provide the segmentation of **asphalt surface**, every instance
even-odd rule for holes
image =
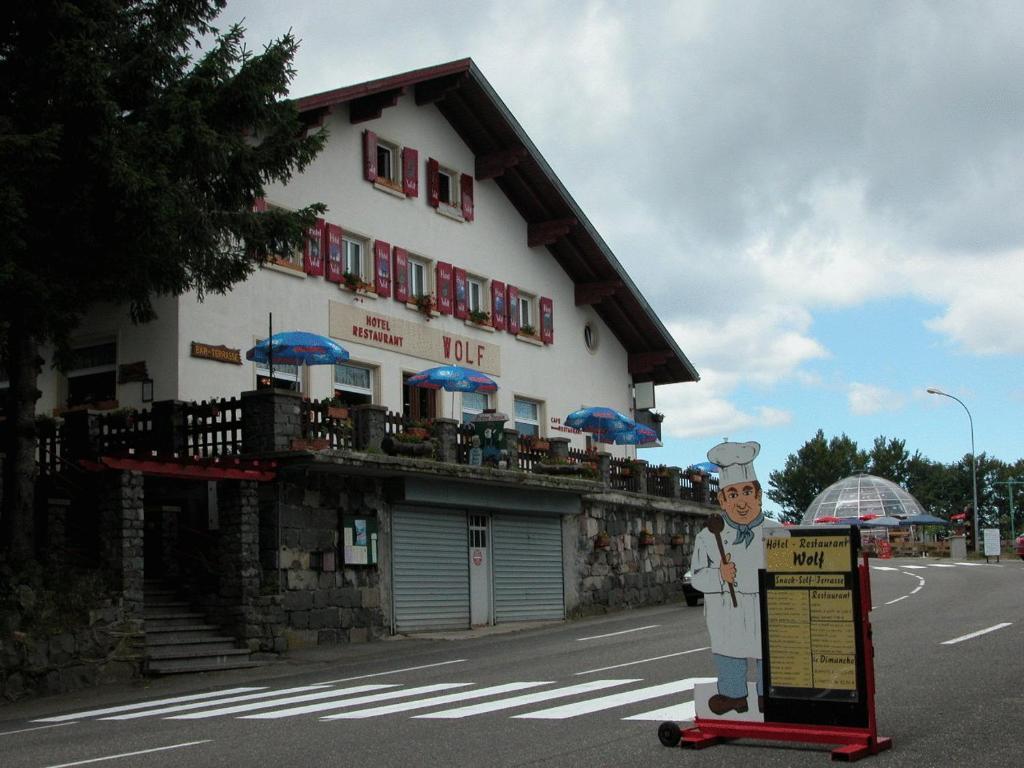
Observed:
[[[760,766],[816,766],[830,761],[828,746],[742,740],[698,751],[663,748],[655,733],[667,707],[682,711],[693,698],[686,681],[714,676],[702,609],[676,605],[629,611],[581,621],[406,639],[293,653],[283,661],[255,670],[163,679],[37,699],[0,707],[0,767],[33,768],[80,765],[199,766],[515,766],[732,765],[750,760]],[[936,560],[871,561],[879,734],[893,737],[893,749],[873,757],[870,764],[910,766],[1020,765],[1024,730],[1024,562],[962,565]],[[315,711],[285,711],[315,705],[326,707]]]

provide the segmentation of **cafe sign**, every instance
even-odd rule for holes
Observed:
[[[498,345],[461,335],[445,332],[421,320],[413,321],[398,317],[376,313],[355,305],[329,302],[329,333],[332,338],[392,351],[443,364],[465,366],[492,375],[501,375],[500,349]]]
[[[241,357],[241,350],[237,348],[230,348],[224,345],[214,345],[193,341],[191,343],[191,356],[198,358],[239,365],[243,364]]]

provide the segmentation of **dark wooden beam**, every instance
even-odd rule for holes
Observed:
[[[605,281],[586,283],[577,283],[575,286],[575,306],[590,305],[598,303],[604,299],[611,296],[624,287],[624,283],[620,280]]]
[[[628,372],[631,374],[649,374],[657,367],[663,364],[673,357],[673,353],[668,350],[658,350],[660,351],[637,353],[631,353],[628,357]]]
[[[438,102],[442,100],[452,91],[458,88],[466,79],[466,73],[459,73],[418,83],[415,87],[415,103],[419,106]]]
[[[396,105],[399,97],[404,94],[406,88],[402,87],[363,96],[349,102],[350,110],[350,122],[353,124],[379,118],[384,108],[392,107]]]
[[[504,174],[505,171],[515,166],[529,155],[525,147],[514,147],[514,148],[499,150],[482,155],[478,155],[475,160],[475,177],[478,181],[495,178]]]
[[[307,134],[316,130],[322,127],[326,118],[332,111],[332,106],[328,105],[319,108],[300,113],[300,120]]]
[[[529,222],[528,227],[528,247],[534,247],[550,245],[568,234],[570,230],[578,224],[577,218],[565,218],[539,222]]]

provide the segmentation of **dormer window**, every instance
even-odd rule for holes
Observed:
[[[473,177],[441,165],[435,158],[429,158],[427,162],[428,203],[440,213],[460,221],[468,222],[473,221],[475,213],[474,206]]]
[[[364,178],[379,189],[404,197],[418,197],[418,153],[415,149],[381,137],[368,129],[363,135],[363,152]]]

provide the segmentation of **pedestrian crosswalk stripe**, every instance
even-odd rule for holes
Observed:
[[[961,566],[976,567],[980,567],[984,565],[980,563],[962,562],[956,562],[955,565]]]
[[[123,712],[148,708],[161,705],[215,698],[238,693],[266,690],[264,685],[260,687],[241,687],[212,692],[161,699],[114,707],[93,710],[66,715],[36,719],[31,722],[61,722],[91,717],[119,712]]]
[[[354,685],[350,688],[332,688],[311,693],[304,693],[298,696],[287,696],[283,698],[274,698],[264,701],[250,701],[229,707],[219,707],[214,710],[205,710],[201,712],[192,712],[185,715],[173,715],[167,720],[201,720],[228,715],[235,715],[241,712],[251,712],[255,710],[267,710],[273,707],[279,707],[302,701],[315,701],[327,698],[338,698],[385,688],[397,688],[397,682],[387,686],[383,683],[369,683],[365,685]],[[277,691],[280,694],[293,692],[290,690]],[[227,700],[221,703],[232,703]]]
[[[415,716],[416,719],[455,719],[517,707],[557,698],[561,698],[641,681],[638,679],[618,679],[616,680],[597,680],[586,683],[556,689],[525,694],[518,696]]]
[[[326,688],[325,684],[319,684],[236,696],[147,709],[129,713],[100,718],[106,720],[127,720],[160,715],[228,704],[245,701],[249,701]]]
[[[690,701],[682,704],[666,707],[635,715],[621,719],[625,720],[638,721],[655,721],[659,722],[670,721],[678,722],[687,721],[692,721],[695,716],[695,702]]]
[[[948,568],[954,568],[957,566],[953,564],[939,563],[929,563],[927,567]]]
[[[333,709],[338,709],[365,704],[402,698],[468,686],[471,683],[441,683],[383,693],[355,697],[348,699],[320,702],[319,703],[250,715],[245,715],[240,719],[277,719]]]
[[[692,690],[694,685],[705,682],[714,682],[717,678],[688,678],[683,680],[657,685],[580,702],[513,716],[517,719],[563,719],[613,708],[619,706]]]
[[[516,682],[463,692],[438,696],[411,702],[406,702],[326,716],[321,720],[352,719],[359,719],[390,714],[471,699],[495,695],[552,684],[550,680],[538,682]]]
[[[904,565],[900,567],[905,569],[918,570],[922,570],[926,569],[926,566],[918,565]]]
[[[872,570],[881,571],[898,571],[899,569],[895,567],[881,566],[872,566]]]

